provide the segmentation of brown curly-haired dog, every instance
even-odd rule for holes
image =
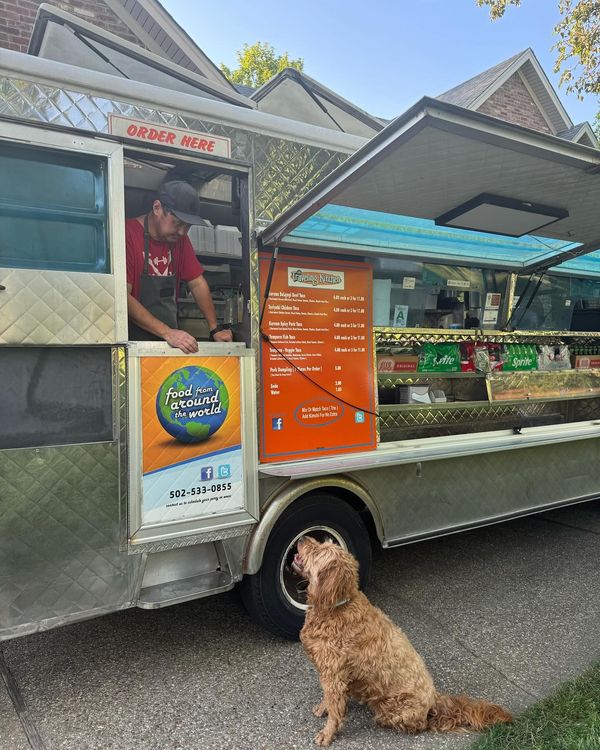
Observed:
[[[298,542],[294,566],[309,582],[307,593],[309,607],[300,637],[307,654],[318,671],[323,692],[323,701],[312,710],[317,717],[328,716],[325,726],[314,738],[317,745],[328,746],[342,725],[348,697],[352,697],[369,706],[374,712],[378,724],[411,733],[427,730],[450,731],[465,728],[480,730],[492,724],[512,721],[511,715],[500,706],[462,696],[442,695],[436,691],[432,678],[423,661],[400,628],[394,625],[381,610],[373,606],[358,588],[358,563],[351,554],[332,542],[319,543],[308,536]]]

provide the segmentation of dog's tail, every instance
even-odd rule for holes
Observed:
[[[501,706],[482,700],[473,699],[467,696],[456,696],[437,694],[434,704],[428,714],[428,728],[435,731],[454,731],[467,728],[479,731],[489,726],[499,723],[508,723],[512,721],[512,715]]]

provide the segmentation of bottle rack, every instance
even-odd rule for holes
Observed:
[[[600,413],[600,369],[572,369],[552,371],[468,372],[431,373],[418,371],[377,373],[379,396],[404,385],[429,385],[431,389],[443,390],[450,399],[445,403],[382,403],[381,397],[378,411],[381,442],[397,440],[561,423],[593,418]],[[375,329],[376,349],[418,346],[425,342],[442,343],[476,342],[545,344],[556,345],[565,343],[583,348],[600,347],[600,334],[569,332],[518,332],[405,329]]]

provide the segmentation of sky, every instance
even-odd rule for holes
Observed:
[[[268,42],[280,54],[287,52],[291,58],[304,58],[304,72],[371,114],[390,119],[400,114],[424,95],[435,96],[529,47],[533,50],[574,123],[593,120],[600,106],[597,97],[588,96],[582,102],[558,85],[559,75],[552,72],[557,51],[550,49],[556,40],[552,30],[559,19],[558,0],[522,0],[521,7],[510,7],[502,20],[491,22],[487,8],[479,8],[474,0],[301,0],[229,0],[221,3],[186,0],[161,0],[162,4],[216,65],[224,63],[231,68],[237,67],[236,53],[245,43]]]

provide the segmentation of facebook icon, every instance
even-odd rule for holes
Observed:
[[[272,429],[275,430],[282,430],[283,428],[283,418],[279,417],[276,417],[272,418]]]
[[[208,481],[213,479],[213,466],[207,466],[201,467],[200,476],[200,481]]]

